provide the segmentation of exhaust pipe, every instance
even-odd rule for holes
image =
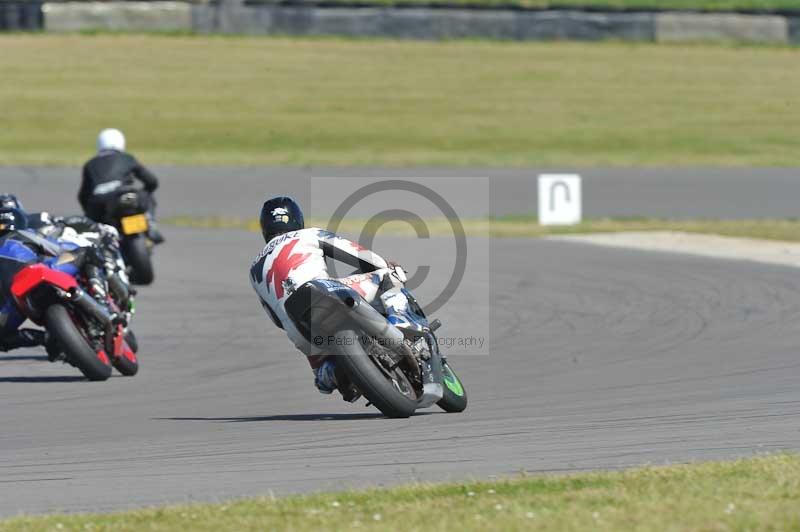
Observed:
[[[66,295],[66,299],[70,301],[77,307],[90,316],[97,320],[107,328],[113,325],[118,318],[117,314],[111,313],[83,290],[80,288],[72,288]]]
[[[387,341],[389,346],[395,349],[399,349],[405,354],[410,351],[405,343],[405,338],[402,332],[396,327],[391,324],[376,310],[370,304],[356,304],[352,307],[352,312],[358,319],[358,323],[367,335]]]

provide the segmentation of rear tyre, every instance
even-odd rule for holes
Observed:
[[[467,394],[459,378],[446,361],[442,363],[443,383],[443,397],[436,404],[446,412],[456,413],[464,411],[467,406]]]
[[[53,304],[45,311],[45,324],[48,331],[54,338],[65,353],[67,360],[75,366],[91,381],[104,381],[110,377],[112,369],[107,357],[103,352],[97,353],[88,343],[76,326],[69,312],[63,305]]]
[[[378,368],[378,363],[367,354],[358,334],[354,331],[350,330],[338,334],[340,356],[336,359],[336,363],[341,365],[360,392],[385,415],[390,418],[407,418],[413,414],[417,405],[416,397],[412,398],[402,393],[383,371]]]
[[[142,235],[124,239],[121,246],[123,257],[127,265],[131,268],[130,279],[133,284],[144,285],[148,285],[152,283],[154,279],[154,272],[150,252],[148,248],[146,238]]]

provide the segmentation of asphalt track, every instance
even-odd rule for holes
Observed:
[[[141,373],[133,378],[116,377],[105,383],[85,383],[71,367],[46,363],[38,350],[0,355],[0,514],[117,510],[144,505],[404,483],[512,475],[520,471],[564,471],[746,456],[763,452],[800,448],[800,277],[796,269],[668,254],[615,250],[569,243],[504,239],[491,243],[491,271],[483,283],[490,283],[492,318],[491,355],[450,357],[470,393],[470,408],[454,416],[435,411],[406,420],[384,420],[374,410],[317,394],[312,385],[310,372],[279,331],[269,326],[247,283],[246,268],[261,242],[254,233],[167,229],[168,244],[157,252],[157,286],[141,291],[136,326],[141,345]],[[469,329],[471,311],[485,306],[484,290],[461,290],[462,303],[439,314],[446,328]],[[378,250],[395,249],[407,266],[427,259],[414,245],[386,240]]]
[[[433,412],[406,420],[383,420],[374,410],[315,393],[308,368],[277,330],[267,324],[246,280],[247,265],[259,239],[252,233],[170,229],[168,244],[158,251],[158,286],[142,291],[136,323],[141,345],[141,373],[133,378],[116,377],[105,383],[85,383],[69,366],[48,364],[37,350],[0,356],[0,513],[116,510],[143,505],[379,485],[512,475],[520,471],[563,471],[733,457],[800,447],[800,358],[800,277],[795,269],[532,240],[497,240],[492,247],[493,332],[491,355],[451,357],[470,393],[470,408],[462,415]],[[402,260],[413,263],[414,251],[406,245]],[[453,311],[439,315],[447,327]]]
[[[423,176],[443,180],[456,177],[482,177],[491,179],[491,192],[488,198],[481,189],[464,190],[461,203],[453,205],[460,214],[471,217],[535,213],[537,202],[536,177],[539,173],[552,172],[580,173],[583,177],[583,209],[585,217],[624,216],[642,216],[676,218],[725,218],[800,217],[800,169],[748,168],[657,169],[579,168],[540,169],[534,168],[465,168],[461,169],[435,168],[326,168],[322,167],[282,168],[234,167],[226,168],[155,167],[156,173],[163,179],[159,196],[162,216],[189,216],[226,215],[250,217],[257,213],[262,197],[268,194],[292,194],[307,206],[317,189],[312,179],[352,177],[366,177],[372,179]],[[78,209],[75,197],[79,182],[80,168],[0,167],[0,192],[13,191],[28,201],[28,207],[61,213]],[[325,202],[318,202],[316,216],[329,216],[329,212],[320,211]],[[465,188],[456,182],[453,187]]]

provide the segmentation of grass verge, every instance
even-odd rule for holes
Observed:
[[[793,455],[776,455],[728,462],[641,468],[622,472],[585,473],[566,476],[551,475],[526,477],[511,480],[442,485],[421,485],[382,490],[347,492],[283,498],[263,498],[209,505],[173,506],[106,515],[79,515],[18,518],[0,522],[0,530],[7,532],[38,530],[194,530],[283,530],[306,531],[333,530],[474,531],[573,530],[796,530],[800,525],[800,457]]]
[[[800,84],[800,49],[787,47],[686,46],[621,43],[526,43],[475,41],[411,42],[379,40],[303,39],[204,36],[0,34],[0,107],[4,113],[0,130],[0,164],[82,164],[93,152],[95,135],[102,127],[118,127],[127,133],[129,146],[144,162],[199,165],[281,165],[632,166],[800,166],[800,113],[796,89]]]
[[[800,241],[800,219],[707,220],[703,219],[680,220],[643,218],[610,218],[586,220],[582,223],[570,226],[540,226],[534,217],[519,216],[490,219],[470,219],[460,220],[465,233],[470,236],[515,237],[539,237],[556,234],[569,234],[635,231],[674,231],[782,241]],[[257,219],[214,217],[177,217],[163,220],[166,224],[182,227],[260,231]],[[411,236],[417,235],[410,226],[402,222],[390,222],[380,226],[380,235]],[[339,233],[353,235],[374,233],[368,227],[365,232],[366,220],[350,219],[343,221],[339,227]],[[442,236],[451,235],[453,231],[448,219],[429,219],[426,224],[432,236]],[[308,219],[307,226],[326,227],[329,221],[320,219]]]

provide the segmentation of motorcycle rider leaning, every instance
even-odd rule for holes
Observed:
[[[0,209],[7,208],[19,210],[26,218],[26,229],[35,231],[48,238],[58,238],[63,234],[65,228],[71,228],[77,233],[95,233],[111,237],[118,238],[118,232],[114,227],[97,222],[86,216],[75,215],[64,217],[54,217],[45,211],[32,213],[27,211],[15,195],[4,193],[0,195]]]
[[[145,167],[132,155],[125,152],[126,143],[123,133],[116,129],[104,129],[99,134],[97,140],[97,154],[84,165],[78,199],[88,217],[98,222],[106,222],[106,204],[117,195],[117,190],[125,186],[133,186],[137,180],[141,181],[148,196],[148,216],[150,220],[148,236],[156,245],[165,241],[155,223],[155,200],[153,194],[159,185],[157,177]]]
[[[286,304],[301,285],[315,279],[331,279],[325,259],[331,258],[356,268],[359,273],[338,280],[354,289],[368,302],[386,314],[401,312],[409,302],[401,291],[405,277],[403,270],[395,263],[386,260],[356,243],[319,228],[305,228],[303,214],[298,204],[290,197],[275,197],[264,202],[260,216],[260,223],[266,246],[254,261],[250,271],[251,283],[263,307],[276,326],[285,330],[291,342],[307,356],[315,377],[315,385],[321,393],[328,394],[338,388],[345,401],[355,401],[359,396],[324,346],[315,345],[302,335],[287,313]]]
[[[24,215],[26,219],[26,229],[37,233],[61,246],[95,247],[98,256],[103,257],[107,271],[101,275],[100,270],[94,271],[90,269],[87,273],[87,278],[92,285],[98,287],[98,297],[102,298],[104,295],[99,288],[103,285],[101,277],[106,277],[114,273],[124,285],[119,289],[130,295],[135,295],[135,290],[131,287],[125,271],[125,266],[119,248],[119,235],[117,230],[112,226],[97,222],[85,216],[75,215],[64,217],[53,217],[46,211],[34,213],[30,213],[25,210],[22,204],[14,194],[0,194],[0,208],[8,208],[15,209]]]
[[[30,213],[26,211],[22,204],[14,194],[4,193],[0,195],[0,209],[9,208],[18,210],[23,213],[26,217],[27,228],[30,229],[36,230],[40,227],[46,226],[51,224],[52,220],[47,212]]]
[[[51,218],[46,212],[30,214],[18,208],[2,206],[11,204],[11,197],[17,207],[23,207],[13,195],[2,194],[0,201],[0,243],[7,239],[13,239],[37,253],[41,257],[58,256],[70,250],[86,280],[89,293],[102,302],[106,296],[106,285],[110,286],[121,304],[131,304],[135,291],[130,287],[121,262],[118,246],[118,235],[115,228],[94,222],[84,216],[75,216],[64,218]],[[23,347],[46,346],[51,360],[60,353],[58,349],[46,343],[46,337],[43,331],[32,329],[20,329],[0,336],[0,352]],[[0,266],[0,314],[8,301],[11,278]],[[0,316],[0,329],[2,329],[2,316]],[[33,220],[34,225],[28,225]]]

